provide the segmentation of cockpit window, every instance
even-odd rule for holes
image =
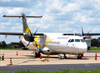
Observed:
[[[74,39],[71,39],[71,42],[74,42]]]
[[[80,39],[75,39],[75,42],[80,42]]]
[[[81,42],[85,42],[85,40],[83,39],[81,39]]]
[[[67,42],[85,42],[85,40],[83,39],[71,39]]]
[[[71,39],[67,42],[74,42],[74,39]]]
[[[70,40],[67,42],[71,42],[71,38]]]

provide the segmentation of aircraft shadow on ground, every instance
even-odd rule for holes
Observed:
[[[36,59],[34,55],[24,55],[24,57],[19,57],[21,56],[17,57],[19,56],[12,57],[11,58],[13,59]],[[67,57],[66,60],[88,60],[93,57],[95,58],[95,56],[87,56],[82,59],[78,59],[75,57]],[[56,57],[50,56],[50,58],[54,59],[58,59],[58,57]],[[42,58],[49,58],[46,56],[42,56]],[[8,57],[6,58],[4,59],[10,59],[10,58],[10,57]],[[98,57],[100,57],[99,55]],[[62,58],[61,60],[63,60]]]
[[[66,60],[68,59],[75,60],[89,60],[89,58],[87,57],[82,58],[84,59],[79,59],[71,57],[67,57]],[[31,58],[35,58],[33,54],[33,56],[29,55],[24,55]],[[54,57],[50,56],[50,58],[54,59],[58,59],[58,57]],[[46,56],[42,56],[42,58],[49,58]],[[62,58],[61,60],[63,60]]]

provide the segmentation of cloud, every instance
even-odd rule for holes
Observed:
[[[11,9],[7,9],[8,14],[11,14],[9,15],[13,14],[12,15],[22,13],[23,9],[21,8],[15,8]]]
[[[24,2],[26,0],[0,0],[0,2],[10,2],[15,1]]]
[[[83,26],[85,28],[84,31],[87,32],[94,28],[94,30],[90,32],[99,32],[100,22],[100,1],[98,0],[26,0],[0,0],[0,23],[1,31],[10,31],[8,32],[15,31],[22,32],[22,19],[16,18],[2,18],[2,15],[6,14],[7,15],[21,15],[21,13],[25,13],[27,15],[34,15],[39,16],[43,15],[43,17],[41,18],[36,19],[34,18],[31,19],[27,18],[27,21],[30,28],[33,32],[36,31],[36,30],[39,26],[40,28],[38,32],[50,32],[73,33],[81,33],[81,26]]]

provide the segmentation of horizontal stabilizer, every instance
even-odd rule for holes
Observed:
[[[42,16],[26,16],[26,18],[42,18]],[[3,17],[16,17],[20,18],[24,16],[11,16],[3,15]]]

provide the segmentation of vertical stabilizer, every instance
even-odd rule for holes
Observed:
[[[27,24],[26,18],[25,14],[22,14],[22,18],[23,30],[24,33],[31,33],[31,32]]]

